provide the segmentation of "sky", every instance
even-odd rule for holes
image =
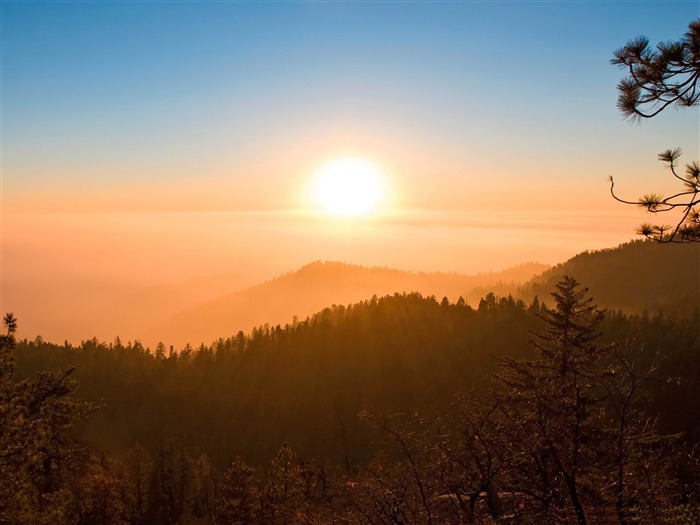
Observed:
[[[625,73],[609,63],[613,51],[637,35],[646,35],[652,43],[679,38],[700,14],[699,2],[574,2],[349,2],[5,1],[1,2],[2,310],[32,311],[46,294],[70,293],[87,305],[150,285],[230,272],[265,280],[315,260],[340,260],[357,264],[426,271],[476,272],[498,270],[529,260],[557,264],[583,250],[610,247],[630,240],[645,214],[610,199],[606,178],[614,174],[620,193],[633,199],[647,192],[672,192],[675,187],[656,154],[670,147],[682,147],[686,163],[700,158],[700,115],[698,108],[671,110],[638,125],[625,121],[616,108],[616,85]],[[391,202],[379,213],[360,219],[315,214],[303,197],[314,172],[327,163],[348,156],[366,160],[381,168],[391,188]]]

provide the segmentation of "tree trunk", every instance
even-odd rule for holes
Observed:
[[[588,525],[583,506],[579,498],[575,479],[568,476],[564,479],[566,479],[566,483],[569,490],[569,495],[577,517],[578,525]]]

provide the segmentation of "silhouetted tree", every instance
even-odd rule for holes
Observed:
[[[216,500],[216,509],[215,513],[216,523],[223,525],[247,525],[259,522],[260,510],[260,492],[255,475],[255,470],[244,463],[240,458],[236,458],[231,463],[224,474],[222,482],[218,485],[218,494]]]
[[[700,79],[700,19],[690,21],[688,30],[678,42],[659,43],[655,49],[649,47],[649,40],[642,36],[632,39],[623,47],[614,52],[613,64],[626,68],[630,74],[618,84],[619,97],[617,102],[619,110],[627,117],[632,119],[651,118],[670,106],[687,107],[695,106],[700,98],[698,83]]]
[[[298,514],[302,514],[306,499],[304,474],[301,462],[294,451],[284,442],[273,460],[267,474],[267,481],[262,494],[262,519],[264,523],[272,525],[289,525],[295,522]]]
[[[596,343],[604,315],[586,296],[587,289],[580,290],[577,280],[566,276],[557,285],[553,296],[556,302],[555,309],[545,308],[546,327],[542,332],[533,334],[532,344],[538,354],[535,360],[521,361],[506,357],[502,361],[502,371],[497,378],[504,388],[497,396],[502,412],[501,416],[512,424],[502,429],[511,443],[522,443],[522,449],[509,451],[508,455],[513,487],[530,493],[548,509],[573,508],[578,525],[587,525],[587,521],[584,498],[586,479],[596,464],[596,446],[599,430],[595,407],[600,373],[599,363],[607,348]]]
[[[138,524],[138,521],[130,521],[126,502],[129,501],[126,479],[118,477],[116,472],[115,463],[105,455],[93,451],[89,451],[72,483],[71,491],[74,495],[77,518],[76,525],[123,525]]]
[[[40,372],[35,379],[14,380],[15,366],[13,352],[15,345],[14,333],[18,324],[12,314],[7,314],[3,321],[7,332],[0,337],[0,496],[0,523],[37,525],[45,523],[66,524],[70,518],[69,508],[73,499],[69,486],[75,466],[72,462],[74,455],[74,444],[67,432],[75,423],[95,409],[94,405],[76,400],[70,396],[77,384],[71,378],[72,368],[59,372]]]
[[[146,514],[150,506],[149,495],[149,481],[153,473],[153,459],[143,446],[136,444],[129,450],[125,460],[127,483],[127,499],[129,503],[129,521],[135,525],[144,525],[147,523]]]
[[[447,430],[441,432],[442,438],[439,448],[440,452],[437,473],[439,481],[444,487],[444,493],[450,497],[442,499],[453,505],[452,514],[456,523],[473,522],[477,519],[477,505],[482,498],[485,502],[490,515],[495,521],[504,514],[504,506],[497,481],[509,455],[510,445],[505,442],[502,427],[506,422],[499,417],[498,405],[492,400],[473,392],[461,402],[462,412],[461,425],[455,440],[448,437],[454,433]]]
[[[610,179],[612,196],[619,202],[640,206],[652,213],[679,211],[681,215],[675,226],[669,225],[644,223],[638,228],[637,233],[655,241],[665,243],[672,242],[677,243],[700,242],[700,211],[697,207],[700,202],[700,167],[696,161],[686,165],[686,176],[679,175],[677,171],[677,161],[681,154],[680,148],[666,150],[658,155],[660,161],[666,163],[674,177],[683,182],[684,190],[668,197],[655,193],[647,194],[636,201],[629,201],[616,196],[614,189],[614,180],[611,175]]]
[[[639,480],[634,471],[639,462],[640,443],[658,440],[651,420],[636,406],[640,398],[639,392],[647,382],[652,381],[658,367],[656,363],[642,365],[640,357],[641,349],[628,344],[621,350],[614,350],[612,365],[603,382],[610,413],[612,417],[612,423],[609,429],[610,445],[607,449],[611,464],[616,472],[610,481],[617,514],[621,523],[625,523],[635,502],[640,498],[650,500],[650,494],[645,494],[639,486]],[[650,462],[655,468],[659,467],[659,462]]]
[[[435,494],[438,492],[435,486],[434,463],[435,447],[431,440],[425,438],[424,432],[403,430],[398,426],[392,423],[386,418],[377,418],[374,423],[389,439],[400,456],[400,475],[404,480],[407,497],[404,511],[410,519],[403,518],[403,523],[408,523],[432,525],[437,522]],[[377,471],[373,472],[369,469],[374,478],[378,477]],[[414,423],[420,423],[424,426],[425,422],[415,421]]]
[[[700,98],[700,18],[689,23],[688,32],[678,41],[658,44],[655,49],[649,47],[649,40],[645,37],[637,37],[615,52],[611,62],[627,69],[630,75],[618,83],[619,96],[617,106],[624,116],[637,121],[657,115],[669,106],[690,107],[697,105]],[[682,150],[676,148],[660,153],[659,159],[668,164],[672,174],[683,183],[684,190],[668,197],[655,193],[647,194],[635,202],[617,197],[614,192],[614,179],[610,177],[612,195],[617,200],[626,204],[638,205],[653,213],[679,211],[680,217],[674,226],[642,224],[638,230],[639,234],[659,242],[700,242],[700,211],[696,208],[700,202],[700,169],[697,162],[686,164],[686,176],[679,175],[675,169]]]

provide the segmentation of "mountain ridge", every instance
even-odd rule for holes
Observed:
[[[152,327],[143,334],[143,341],[149,345],[161,340],[176,345],[209,343],[222,337],[228,337],[241,330],[246,331],[263,324],[272,325],[290,323],[296,318],[305,318],[333,304],[349,304],[373,297],[403,292],[419,292],[426,296],[447,297],[454,300],[476,287],[500,282],[521,283],[544,270],[548,265],[530,262],[500,271],[471,275],[435,272],[413,272],[385,267],[368,267],[335,261],[323,261],[317,260],[274,278],[180,312],[169,319]]]
[[[688,316],[700,307],[700,245],[665,245],[643,240],[634,240],[609,248],[582,252],[552,267],[538,263],[525,263],[504,270],[473,275],[435,272],[414,272],[383,267],[368,267],[335,261],[315,261],[272,279],[183,311],[153,327],[144,334],[144,341],[149,344],[168,339],[170,344],[208,344],[215,340],[228,337],[239,331],[249,331],[256,326],[284,324],[305,318],[331,305],[345,305],[378,296],[415,291],[426,296],[446,297],[454,302],[461,296],[474,307],[489,293],[505,297],[510,295],[528,302],[537,297],[546,302],[555,285],[565,274],[573,276],[597,298],[601,307],[632,313],[663,311]]]

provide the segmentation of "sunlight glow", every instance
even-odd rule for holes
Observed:
[[[345,157],[332,162],[324,166],[317,171],[312,182],[314,190],[314,201],[325,212],[333,215],[346,216],[359,216],[371,214],[386,200],[387,192],[385,177],[381,170],[374,164],[365,160],[351,157]]]

